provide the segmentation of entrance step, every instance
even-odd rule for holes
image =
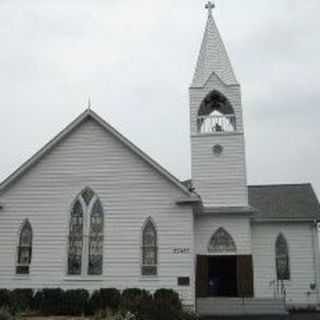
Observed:
[[[271,299],[259,298],[218,298],[210,297],[208,298],[197,298],[197,312],[201,317],[220,316],[233,316],[246,315],[248,316],[253,315],[274,316],[272,315],[282,316],[284,320],[288,313],[283,299],[277,299],[269,298]]]

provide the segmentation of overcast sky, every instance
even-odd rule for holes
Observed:
[[[0,0],[0,83],[1,87],[0,128],[1,145],[0,176],[1,181],[33,154],[86,108],[88,96],[92,98],[92,108],[108,122],[179,178],[190,178],[189,114],[188,93],[206,21],[205,1],[193,0],[150,0],[64,1]],[[320,74],[320,35],[320,0],[299,1],[295,0],[217,0],[214,14],[242,89],[246,140],[248,179],[250,184],[311,182],[320,196],[320,154],[319,150],[320,96],[319,84]]]

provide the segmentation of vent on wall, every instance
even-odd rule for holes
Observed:
[[[177,278],[178,286],[189,286],[190,284],[190,278],[188,277],[179,277]]]

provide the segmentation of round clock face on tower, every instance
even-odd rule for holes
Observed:
[[[223,150],[223,146],[219,144],[217,144],[213,146],[213,153],[218,156],[222,154]]]

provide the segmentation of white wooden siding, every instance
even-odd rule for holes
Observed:
[[[225,229],[232,237],[236,245],[237,249],[236,254],[241,255],[251,254],[251,234],[250,223],[248,218],[235,217],[236,216],[228,217],[223,217],[211,216],[208,215],[204,216],[195,216],[195,253],[198,255],[211,255],[208,252],[208,245],[211,238],[214,233],[221,227]]]
[[[314,257],[312,237],[312,224],[304,223],[264,223],[262,224],[253,224],[252,229],[252,239],[254,263],[254,272],[255,294],[258,297],[273,297],[275,293],[275,288],[271,283],[276,280],[275,253],[275,241],[280,232],[285,236],[288,243],[290,259],[290,266],[291,280],[285,281],[285,285],[287,292],[287,303],[302,305],[317,303],[317,294],[315,292],[309,296],[307,294],[310,290],[310,284],[316,282],[314,263]]]
[[[245,156],[243,147],[244,143],[244,139],[243,135],[232,134],[234,135],[220,135],[198,136],[192,138],[192,175],[194,184],[197,192],[203,200],[205,206],[248,206],[248,194],[246,181]],[[212,147],[217,144],[222,145],[224,149],[221,155],[217,156],[213,153]]]
[[[10,288],[23,287],[39,288],[43,287],[86,288],[91,290],[100,287],[115,287],[122,289],[129,287],[141,287],[152,291],[161,287],[173,288],[180,293],[186,304],[194,305],[193,224],[193,215],[190,207],[175,205],[175,199],[183,197],[183,192],[162,176],[92,120],[86,120],[22,177],[10,186],[0,197],[5,207],[0,212],[0,287]],[[103,277],[94,276],[84,279],[66,276],[67,241],[70,206],[75,197],[85,186],[90,186],[99,196],[103,205],[105,216]],[[141,235],[142,225],[150,215],[157,225],[159,244],[159,257],[158,276],[153,278],[142,277],[140,269],[141,257]],[[30,220],[34,233],[31,272],[29,277],[19,277],[15,275],[15,267],[17,236],[20,225],[26,217]],[[177,276],[189,276],[191,281],[191,287],[177,287]],[[173,254],[173,248],[191,248],[188,254],[177,255]]]

